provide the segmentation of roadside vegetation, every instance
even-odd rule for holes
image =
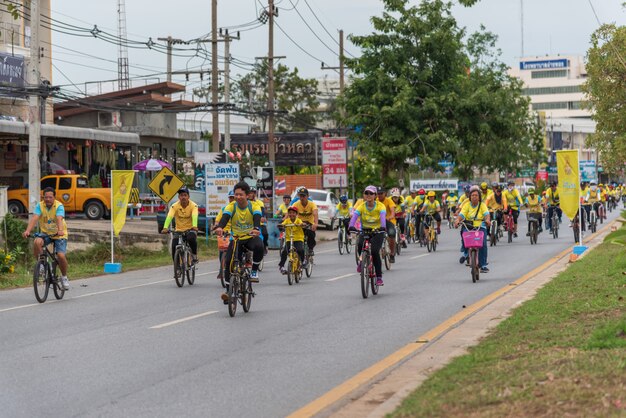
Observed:
[[[468,354],[454,359],[449,365],[432,374],[390,417],[560,416],[588,417],[593,416],[626,416],[626,256],[626,228],[622,228],[606,237],[604,243],[570,266],[539,291],[535,297],[518,308],[477,346],[470,348]]]

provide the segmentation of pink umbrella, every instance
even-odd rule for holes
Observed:
[[[156,159],[148,159],[140,162],[134,165],[133,168],[134,170],[143,171],[158,171],[165,167],[172,168],[170,164],[164,161]]]

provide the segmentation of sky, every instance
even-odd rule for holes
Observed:
[[[567,54],[586,55],[591,34],[600,25],[592,10],[593,5],[601,23],[626,24],[626,14],[621,5],[623,0],[480,0],[477,5],[467,8],[455,4],[452,11],[459,25],[472,33],[482,25],[499,37],[497,46],[502,52],[502,61],[511,66],[516,66],[522,53],[520,5],[523,1],[524,17],[524,52],[526,56],[542,56],[548,54]],[[287,57],[279,62],[298,68],[301,76],[338,78],[338,72],[320,69],[322,60],[328,66],[338,66],[338,28],[347,34],[361,35],[373,32],[370,17],[381,14],[383,9],[381,0],[275,0],[279,10],[275,32],[275,55]],[[126,0],[126,16],[129,41],[146,42],[170,35],[175,38],[189,40],[207,36],[211,30],[210,0]],[[53,32],[53,84],[91,94],[112,89],[112,83],[91,83],[95,81],[117,79],[117,46],[98,39]],[[42,11],[73,33],[79,28],[98,28],[117,37],[117,0],[51,0],[51,11]],[[244,74],[257,57],[267,56],[268,46],[268,25],[241,26],[241,39],[231,44],[231,54],[237,61],[231,69],[235,78]],[[140,48],[129,48],[130,74],[134,84],[165,81],[166,55],[138,43]],[[218,0],[218,27],[233,27],[255,21],[268,0]],[[173,61],[174,70],[210,70],[210,61],[194,54],[198,45],[210,51],[210,43],[178,46],[190,51],[177,51]],[[187,81],[184,76],[175,76],[173,80],[187,86],[188,90],[208,84],[208,74],[202,81],[196,73]],[[346,39],[346,53],[358,56],[358,49]],[[219,44],[219,55],[223,55],[223,44]],[[152,74],[150,78],[138,78]],[[232,28],[231,35],[238,29]]]

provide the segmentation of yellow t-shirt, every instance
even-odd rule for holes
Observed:
[[[187,231],[198,226],[198,205],[192,201],[189,202],[186,208],[183,208],[180,201],[172,205],[168,213],[164,226],[164,228],[168,228],[173,218],[176,224],[176,231],[179,232]]]
[[[361,221],[362,229],[366,230],[371,229],[377,229],[381,228],[381,222],[380,217],[381,213],[386,215],[387,217],[385,205],[381,201],[375,200],[376,205],[370,210],[367,206],[367,202],[363,202],[355,211],[359,217]]]
[[[559,194],[557,189],[553,192],[551,188],[546,189],[546,199],[548,204],[552,206],[553,206],[559,203]]]
[[[409,195],[404,199],[406,206],[407,209],[409,210],[413,207],[414,199],[413,197]]]
[[[522,198],[518,190],[514,188],[512,192],[508,190],[508,189],[503,192],[503,196],[507,199],[507,202],[508,206],[514,210],[518,210],[520,206],[523,202]]]
[[[506,211],[508,208],[508,203],[506,198],[501,194],[500,197],[500,203],[497,202],[495,192],[488,197],[488,199],[483,203],[485,203],[490,211],[494,211],[499,210]]]
[[[449,207],[456,207],[458,202],[458,198],[455,194],[455,196],[448,196],[446,200]]]
[[[294,205],[298,210],[298,218],[305,222],[309,222],[310,224],[314,224],[314,213],[317,209],[316,204],[310,200],[307,201],[306,207],[303,206],[301,201],[299,199]]]
[[[486,202],[488,198],[494,194],[493,190],[489,189],[485,192],[481,189],[481,196],[482,202]]]
[[[281,225],[285,226],[285,242],[289,242],[291,239],[291,234],[293,234],[293,242],[304,242],[304,232],[302,227],[303,221],[297,217],[293,223],[290,218],[286,218],[281,224]]]
[[[225,207],[222,207],[218,213],[215,219],[215,224],[218,225],[223,215],[223,210],[224,212]],[[229,220],[225,227],[223,229],[225,232],[230,233],[231,227],[231,220]]]
[[[440,203],[436,200],[432,202],[429,201],[431,200],[427,200],[423,203],[422,208],[425,208],[425,213],[430,214],[428,215],[433,215],[438,211],[441,209]]]
[[[590,205],[591,203],[586,201],[585,197],[586,197],[590,190],[589,186],[584,189],[580,189],[580,196],[582,199],[582,205]]]
[[[412,210],[416,210],[418,211],[420,210],[425,198],[419,195],[413,199],[412,208]]]
[[[52,239],[67,239],[68,235],[68,230],[65,221],[65,212],[63,204],[56,199],[50,209],[47,209],[44,201],[41,201],[35,209],[34,214],[39,216],[39,220],[38,220],[40,232],[49,235],[55,235],[58,231],[57,216],[62,216],[63,218],[62,222],[64,234],[63,236],[49,237]]]
[[[473,206],[468,199],[468,204],[464,205],[460,213],[460,215],[463,219],[473,221],[473,227],[482,227],[485,217],[489,215],[489,211],[485,203],[481,202],[478,206]]]
[[[247,206],[243,208],[239,207],[236,201],[233,201],[226,206],[223,211],[224,214],[228,214],[231,218],[231,228],[232,234],[242,240],[246,240],[252,238],[250,234],[254,228],[254,215],[258,215],[261,216],[261,212],[258,207],[258,205],[254,205],[253,202],[249,202]]]
[[[337,212],[336,216],[339,217],[343,217],[345,218],[350,217],[352,206],[350,202],[347,202],[345,205],[341,203],[338,204],[336,208]]]
[[[396,221],[395,216],[392,216],[392,209],[396,210],[395,209],[396,205],[391,198],[387,197],[386,196],[384,202],[381,202],[385,207],[387,221],[390,222],[395,225]],[[377,199],[378,203],[379,202],[381,201]]]
[[[529,208],[529,212],[532,213],[542,213],[541,198],[535,194],[534,198],[529,195],[526,199],[525,203]]]
[[[288,210],[288,206],[283,203],[279,206],[279,207],[277,211],[277,215],[284,217],[287,215]]]

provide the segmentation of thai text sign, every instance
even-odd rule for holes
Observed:
[[[228,204],[228,194],[240,180],[240,175],[239,164],[233,163],[227,164],[206,164],[205,172],[206,172],[205,186],[206,194],[206,217],[216,217],[221,208]]]
[[[583,160],[579,162],[580,169],[580,173],[581,181],[588,182],[593,181],[597,181],[596,172],[596,161],[592,160]]]
[[[318,160],[320,153],[319,146],[320,142],[320,132],[306,132],[302,133],[276,133],[274,147],[276,166],[290,166],[301,165],[312,166],[320,164]],[[231,150],[234,152],[240,151],[242,155],[248,152],[251,156],[262,157],[267,157],[269,148],[267,132],[262,134],[235,134],[231,135]]]
[[[410,181],[410,189],[413,190],[425,189],[426,190],[458,190],[458,179],[416,179]]]
[[[14,87],[23,87],[24,85],[25,74],[24,69],[24,58],[20,56],[13,56],[9,54],[0,53],[0,85]]]
[[[347,143],[345,138],[323,138],[322,143],[323,188],[343,188],[347,187]]]

